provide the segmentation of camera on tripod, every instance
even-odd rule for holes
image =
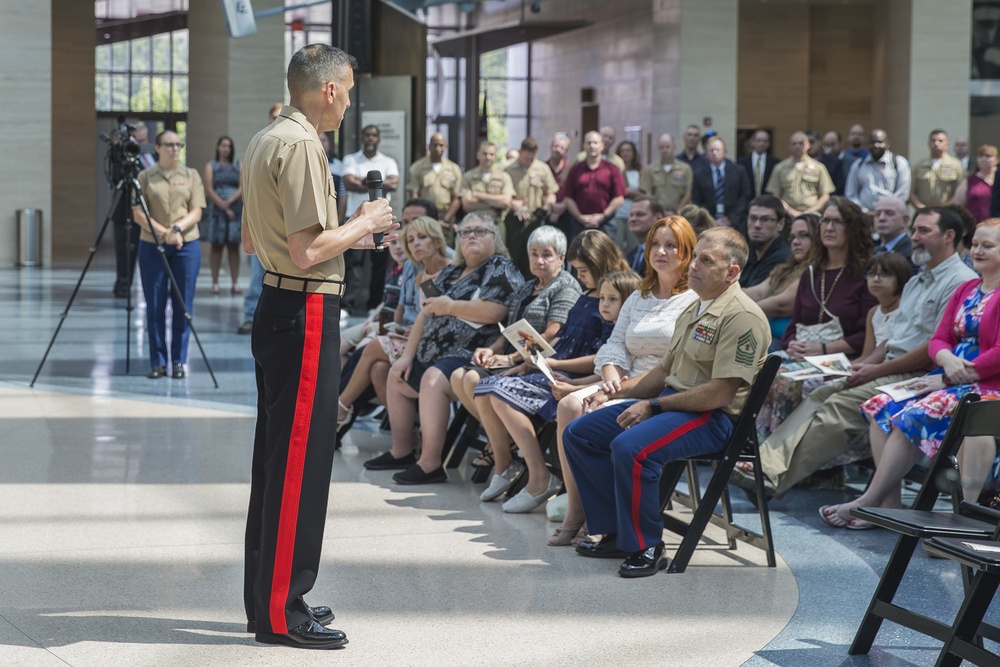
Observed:
[[[108,144],[105,160],[105,174],[110,187],[115,188],[122,179],[132,177],[142,170],[138,159],[141,152],[141,146],[134,137],[135,125],[126,123],[125,114],[120,114],[117,118],[118,126],[109,134],[102,133],[99,135],[101,140]]]

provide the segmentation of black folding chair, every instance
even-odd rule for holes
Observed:
[[[922,486],[909,509],[895,509],[871,507],[853,508],[850,515],[900,534],[849,650],[850,655],[869,653],[883,620],[888,620],[943,641],[948,637],[949,627],[933,619],[894,604],[893,600],[919,541],[926,538],[990,539],[1000,521],[1000,512],[961,500],[961,491],[955,455],[965,437],[1000,434],[1000,401],[981,401],[977,394],[969,394],[962,398],[955,411],[951,424],[933,461]],[[932,511],[941,491],[952,494],[952,512]],[[1000,632],[995,628],[984,626],[983,636],[1000,640]],[[969,585],[968,571],[963,569],[963,584]]]
[[[678,460],[667,464],[664,468],[660,484],[660,498],[665,528],[684,537],[667,570],[672,573],[684,572],[709,522],[718,525],[726,531],[729,549],[735,549],[737,540],[766,550],[768,567],[776,566],[769,515],[756,428],[756,419],[781,364],[781,357],[769,355],[757,375],[726,447],[720,454]],[[753,463],[757,504],[762,530],[758,532],[734,523],[728,488],[729,481],[738,460]],[[712,461],[715,469],[703,496],[698,489],[696,461]],[[689,523],[666,512],[667,505],[672,501],[689,506],[695,511]],[[677,484],[685,473],[688,481],[689,494],[684,494],[676,491]],[[721,499],[722,514],[715,511]]]
[[[965,598],[951,627],[940,624],[945,633],[942,639],[944,645],[936,663],[937,667],[956,667],[965,659],[978,665],[1000,665],[1000,656],[986,650],[980,638],[986,637],[997,641],[996,627],[982,622],[1000,583],[1000,542],[995,541],[1000,537],[998,529],[989,541],[964,538],[952,538],[934,537],[924,542],[924,549],[932,555],[953,560],[976,572],[967,588]],[[995,551],[983,551],[984,547]]]
[[[479,442],[478,435],[480,428],[480,423],[466,408],[457,402],[454,416],[446,433],[442,456],[446,468],[451,469],[458,468],[469,449],[474,447]],[[485,481],[489,478],[490,470],[477,469],[472,473],[471,482],[480,483]]]

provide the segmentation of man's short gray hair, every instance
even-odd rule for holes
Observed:
[[[538,248],[543,247],[553,248],[557,255],[565,255],[567,248],[567,239],[565,234],[557,228],[551,225],[542,225],[535,229],[530,235],[527,242],[527,247],[529,250],[534,247]]]
[[[316,43],[303,47],[292,56],[287,73],[287,84],[290,94],[296,95],[316,90],[329,81],[341,82],[346,78],[348,71],[357,67],[357,59],[338,48],[325,44]]]
[[[698,240],[707,240],[721,248],[725,261],[729,264],[737,264],[741,270],[745,268],[749,253],[748,245],[743,235],[731,228],[725,227],[716,227],[703,231]]]

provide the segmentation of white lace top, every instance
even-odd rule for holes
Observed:
[[[601,347],[595,358],[595,372],[600,374],[602,367],[609,364],[622,367],[630,378],[650,369],[660,362],[667,352],[678,316],[692,303],[699,299],[691,289],[666,299],[659,299],[654,296],[643,298],[640,291],[633,292],[626,300],[622,306],[613,331],[607,343]]]
[[[899,317],[902,311],[899,307],[888,313],[883,312],[881,305],[877,305],[872,320],[872,324],[876,347],[886,341],[889,336],[892,325]]]

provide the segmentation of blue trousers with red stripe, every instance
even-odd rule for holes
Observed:
[[[666,412],[654,416],[626,430],[617,424],[618,416],[637,401],[628,401],[602,408],[572,421],[563,434],[564,449],[581,496],[589,532],[593,534],[617,534],[617,547],[626,552],[642,551],[662,541],[663,523],[659,508],[659,482],[664,464],[683,458],[722,451],[733,429],[733,422],[720,410],[702,413]],[[661,396],[676,393],[669,388]]]
[[[303,597],[314,585],[320,561],[333,462],[340,369],[339,296],[301,293],[264,286],[254,317],[251,343],[256,369],[258,408],[251,472],[251,488],[245,542],[245,606],[248,620],[256,622],[257,632],[281,634],[309,620],[310,615]]]

